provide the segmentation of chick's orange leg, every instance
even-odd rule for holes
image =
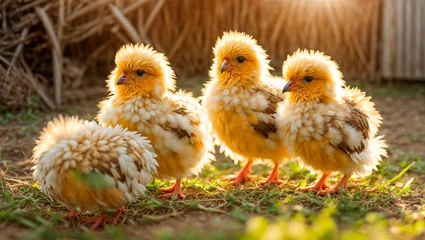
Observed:
[[[185,197],[185,196],[182,192],[182,181],[181,179],[177,179],[175,184],[169,189],[168,188],[165,192],[169,191],[168,192],[168,193],[162,195],[162,197],[167,198],[171,198],[175,195],[177,195],[179,198],[184,199]]]
[[[105,222],[116,225],[117,224],[119,219],[121,215],[125,210],[125,208],[123,205],[116,213],[112,218],[109,218],[105,219]]]
[[[106,219],[105,215],[106,214],[102,212],[98,217],[92,218],[88,218],[83,221],[84,223],[89,224],[93,223],[93,224],[90,229],[93,230],[94,230],[103,223],[104,223]]]
[[[345,174],[338,184],[333,188],[329,190],[325,190],[321,191],[318,192],[318,195],[320,195],[335,194],[339,193],[341,190],[341,189],[345,190],[347,188],[347,184],[348,180],[351,176],[351,174]]]
[[[79,216],[78,212],[74,209],[73,208],[70,212],[60,217],[63,219],[73,218],[75,219],[79,218]]]
[[[264,181],[260,181],[260,185],[273,184],[281,184],[285,182],[281,180],[279,180],[279,164],[275,164],[274,168],[273,168],[272,172],[268,178]]]
[[[307,187],[298,188],[297,190],[306,192],[311,191],[321,191],[327,188],[329,188],[329,186],[327,186],[326,181],[330,174],[331,173],[324,173],[317,183],[315,185]]]
[[[246,181],[250,181],[251,180],[249,174],[251,171],[251,167],[253,163],[253,160],[249,160],[246,164],[236,176],[230,176],[225,179],[228,180],[233,181],[234,184],[239,184]]]
[[[177,181],[169,187],[165,187],[161,188],[160,189],[161,192],[169,193],[174,192],[174,189],[175,191]]]

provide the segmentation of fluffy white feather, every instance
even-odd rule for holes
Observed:
[[[150,143],[147,139],[134,132],[130,132],[120,126],[112,127],[102,127],[93,121],[86,121],[80,120],[76,117],[64,117],[60,116],[49,122],[42,132],[37,142],[32,159],[34,165],[33,177],[38,183],[42,191],[52,199],[60,202],[70,209],[80,208],[84,210],[95,211],[106,209],[117,209],[121,206],[134,200],[144,192],[146,185],[150,182],[152,175],[156,173],[157,165],[156,156]],[[116,197],[104,198],[107,194],[112,194]],[[96,185],[101,183],[101,187]]]

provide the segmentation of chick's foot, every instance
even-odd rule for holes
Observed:
[[[104,222],[115,225],[117,224],[120,217],[125,210],[125,208],[123,205],[116,213],[112,218],[106,218]]]
[[[352,174],[348,175],[347,174],[343,176],[343,177],[337,185],[333,188],[329,190],[323,190],[318,192],[318,195],[322,196],[330,194],[337,194],[341,192],[341,190],[345,191],[347,188],[347,182],[351,175]]]
[[[73,208],[70,212],[60,217],[63,219],[78,219],[79,217],[79,213],[74,209]]]
[[[251,160],[249,160],[246,164],[236,176],[229,176],[224,179],[232,182],[237,185],[246,181],[250,181],[251,180],[251,176],[250,178],[249,174],[251,172],[251,168],[253,161]]]
[[[322,175],[322,176],[316,184],[312,186],[305,187],[301,187],[296,190],[298,190],[303,192],[314,191],[322,191],[330,187],[326,184],[327,177],[328,178],[330,174],[331,173],[326,173]]]
[[[105,215],[106,214],[102,212],[98,217],[84,219],[83,222],[87,224],[93,224],[90,229],[93,230],[94,230],[99,226],[104,223],[106,219]]]
[[[160,188],[161,193],[162,192],[169,193],[174,192],[176,187],[176,183],[172,184],[170,187],[166,187]]]
[[[164,190],[163,191],[168,193],[161,195],[164,198],[171,198],[176,195],[181,199],[184,199],[185,197],[185,196],[182,192],[182,181],[181,179],[177,179],[175,184],[174,184],[169,188],[167,188]]]
[[[272,172],[269,177],[265,180],[259,182],[260,185],[272,184],[276,184],[279,185],[284,183],[285,181],[279,179],[279,165],[277,164],[276,163]]]

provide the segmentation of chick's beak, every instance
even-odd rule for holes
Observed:
[[[230,63],[227,59],[223,59],[225,60],[223,61],[220,69],[221,73],[222,73],[229,67]]]
[[[295,81],[289,80],[285,85],[282,90],[282,93],[294,91],[296,87],[295,83],[293,82]]]
[[[128,80],[127,76],[123,73],[123,75],[122,73],[118,79],[117,84],[117,85],[121,85],[126,83]]]

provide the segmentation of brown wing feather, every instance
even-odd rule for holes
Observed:
[[[179,108],[173,111],[174,112],[176,113],[184,116],[188,114],[189,113],[187,108],[183,107],[185,106],[180,106]]]
[[[276,133],[277,131],[276,125],[275,125],[274,121],[275,117],[274,115],[276,112],[278,104],[284,100],[283,98],[270,92],[265,92],[261,90],[257,91],[262,93],[266,95],[268,101],[268,105],[267,108],[262,111],[262,112],[270,115],[270,117],[273,121],[273,123],[265,123],[261,121],[260,121],[256,124],[252,124],[253,127],[255,131],[266,138],[269,138],[269,134],[272,133]]]
[[[190,134],[186,131],[180,128],[163,128],[173,133],[179,138],[181,139],[186,137],[190,138]]]
[[[277,109],[278,104],[284,100],[282,97],[275,95],[269,92],[268,92],[266,97],[269,103],[268,107],[263,111],[264,113],[271,114],[275,114]]]
[[[360,110],[354,107],[350,104],[348,104],[348,106],[351,110],[349,115],[345,122],[349,125],[353,127],[358,131],[362,133],[364,139],[369,139],[369,125],[367,119],[367,115],[365,114]],[[358,147],[354,149],[350,148],[345,141],[342,141],[337,147],[348,154],[351,154],[355,152],[360,153],[365,149],[365,147],[363,143]],[[344,136],[345,140],[346,136]]]
[[[353,149],[349,147],[346,143],[347,142],[342,141],[337,147],[344,152],[348,154],[351,154],[357,152],[357,153],[361,153],[364,149],[365,147],[363,143],[357,148]]]
[[[113,163],[115,166],[115,168],[119,176],[117,180],[118,180],[121,182],[125,182],[125,174],[124,174],[119,166],[118,158],[116,157],[115,157],[110,160],[110,161],[106,163],[104,162],[98,161],[96,165],[93,166],[93,168],[97,169],[100,173],[111,176],[111,177],[115,178],[111,170],[113,168],[112,165]]]
[[[363,135],[365,139],[369,139],[369,130],[370,132],[369,124],[367,120],[368,116],[359,110],[359,109],[352,107],[351,110],[350,118],[348,119],[347,119],[346,123],[350,125],[363,134]]]
[[[265,137],[265,138],[269,138],[269,134],[271,133],[275,133],[277,132],[276,125],[274,124],[267,124],[263,122],[259,122],[258,124],[252,125],[255,131]]]
[[[189,102],[185,102],[186,105],[178,104],[177,103],[174,107],[176,108],[171,112],[184,116],[188,115],[191,111],[191,109],[187,107],[190,106],[195,107],[194,105]],[[186,137],[190,138],[191,136],[186,130],[179,128],[172,128],[167,126],[163,126],[161,127],[168,131],[169,131],[176,135],[177,137],[181,139]],[[192,126],[193,125],[195,125],[199,124],[199,123],[191,121]]]

